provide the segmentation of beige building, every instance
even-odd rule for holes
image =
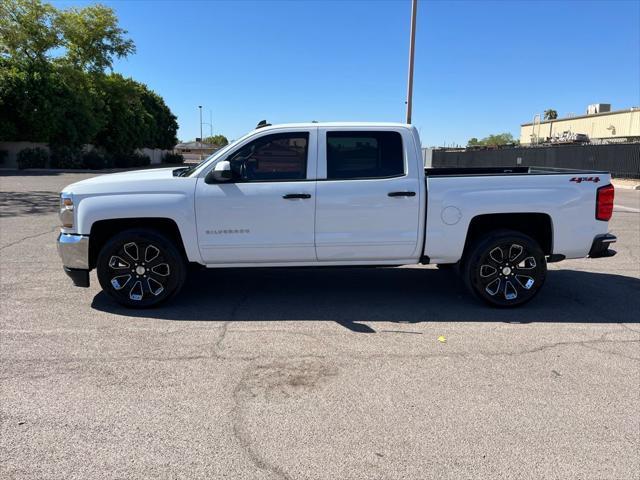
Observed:
[[[220,148],[216,145],[209,144],[197,141],[190,142],[185,142],[177,144],[174,148],[175,152],[183,155],[188,154],[200,155],[205,156],[209,156]]]
[[[610,111],[610,105],[604,104],[595,104],[588,107],[588,114],[550,120],[541,120],[534,119],[534,122],[521,125],[520,144],[526,144],[550,142],[555,143],[566,143],[590,141],[594,143],[634,141],[640,141],[640,108],[636,107],[624,110]]]

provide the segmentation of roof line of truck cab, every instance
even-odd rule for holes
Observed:
[[[363,128],[370,127],[374,128],[377,127],[409,128],[410,129],[415,127],[413,125],[399,122],[301,122],[297,123],[288,123],[268,125],[255,130],[253,131],[259,130],[260,132],[277,129],[288,128],[313,128],[318,127],[325,128],[338,127],[342,128],[343,127]]]

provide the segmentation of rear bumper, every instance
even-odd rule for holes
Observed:
[[[87,236],[72,234],[65,234],[61,233],[57,240],[57,249],[62,262],[65,273],[72,279],[74,285],[82,287],[89,287],[89,237]]]
[[[607,233],[608,234],[599,235],[594,238],[591,248],[588,255],[591,258],[597,258],[610,257],[614,256],[617,252],[609,248],[612,243],[616,242],[617,237],[611,234]]]

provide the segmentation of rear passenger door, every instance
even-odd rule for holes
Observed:
[[[327,128],[318,130],[318,181],[316,189],[316,208],[315,235],[316,253],[319,261],[339,261],[343,260],[362,261],[413,259],[417,255],[419,234],[420,196],[418,164],[417,159],[407,156],[414,153],[413,137],[407,129],[363,129]]]

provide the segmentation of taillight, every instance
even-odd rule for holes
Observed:
[[[596,206],[596,220],[609,221],[612,216],[614,205],[614,186],[610,184],[601,187],[597,189]]]

